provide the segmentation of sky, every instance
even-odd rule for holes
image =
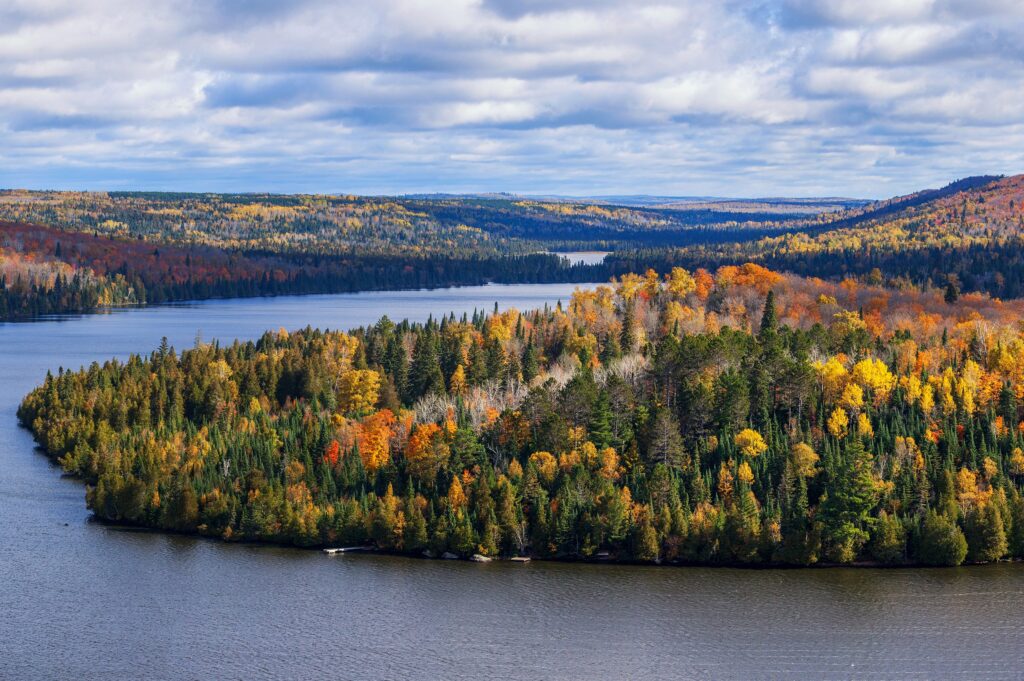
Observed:
[[[1019,0],[681,0],[674,2],[595,0],[247,0],[1,0],[0,5],[0,187],[109,190],[252,191],[378,194],[498,191],[586,196],[611,194],[888,197],[978,174],[1024,173],[1024,3]]]

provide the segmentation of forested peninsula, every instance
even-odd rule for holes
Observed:
[[[87,484],[87,505],[101,519],[214,537],[309,546],[364,545],[406,554],[586,559],[727,565],[887,564],[955,565],[1024,557],[1024,425],[1020,406],[1024,393],[1024,303],[934,289],[895,289],[780,274],[750,263],[718,269],[627,275],[595,290],[578,291],[566,306],[523,313],[513,310],[412,324],[388,321],[348,332],[307,330],[269,332],[256,342],[200,345],[180,353],[165,344],[148,356],[52,374],[22,402],[18,416],[49,455]]]

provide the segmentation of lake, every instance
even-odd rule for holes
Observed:
[[[603,263],[610,251],[573,251],[571,252],[553,252],[553,254],[558,255],[567,260],[573,265],[579,264],[586,265],[595,265]]]
[[[750,570],[535,563],[473,563],[365,555],[327,556],[317,551],[233,544],[105,526],[89,520],[81,487],[34,449],[31,436],[15,424],[16,404],[48,371],[154,349],[164,335],[178,348],[190,347],[196,339],[255,338],[268,328],[315,326],[344,329],[373,322],[385,312],[394,320],[513,306],[523,309],[568,300],[574,285],[489,286],[446,290],[212,301],[0,326],[0,679],[534,679],[1021,678],[1024,674],[1024,566],[1007,564],[972,568],[875,570],[861,569]]]

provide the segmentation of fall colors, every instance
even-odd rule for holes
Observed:
[[[51,375],[23,401],[18,415],[50,456],[87,483],[87,504],[106,520],[223,538],[311,546],[349,544],[408,554],[746,565],[883,564],[953,565],[1024,557],[1024,335],[1024,299],[995,297],[1020,290],[1023,178],[976,177],[933,190],[868,204],[771,202],[629,207],[492,197],[377,199],[343,196],[4,193],[3,314],[12,317],[177,299],[525,281],[612,281],[578,289],[564,307],[440,317],[421,325],[389,320],[347,332],[280,329],[254,343],[202,344]],[[598,265],[572,264],[543,250],[572,247],[617,249]]]
[[[305,330],[268,332],[256,343],[202,344],[180,353],[165,345],[148,356],[52,375],[23,402],[18,415],[52,457],[88,484],[87,504],[101,518],[233,540],[259,540],[306,546],[366,544],[388,552],[741,565],[888,564],[952,565],[1024,557],[1024,425],[1021,420],[1024,350],[1019,324],[1024,301],[1000,301],[980,292],[953,296],[946,289],[889,288],[849,279],[834,283],[747,265],[622,275],[611,284],[577,292],[564,307],[435,319],[423,325],[388,321],[346,333]]]
[[[652,268],[662,273],[678,266],[693,270],[754,262],[773,269],[826,278],[848,277],[903,289],[953,286],[957,291],[981,291],[1004,298],[1024,296],[1024,243],[1021,236],[1024,177],[976,176],[943,187],[883,201],[823,200],[708,201],[629,206],[497,196],[416,198],[254,194],[203,194],[0,191],[0,319],[30,319],[41,315],[186,300],[508,283],[596,282]],[[550,252],[576,249],[613,251],[601,264],[571,264]]]

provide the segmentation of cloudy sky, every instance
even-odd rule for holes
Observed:
[[[889,196],[976,173],[1024,173],[1024,4],[1019,0],[678,0],[674,2],[595,0],[299,0],[193,0],[1,0],[0,5],[0,186],[41,188],[306,191],[369,193],[492,191],[573,194]]]

